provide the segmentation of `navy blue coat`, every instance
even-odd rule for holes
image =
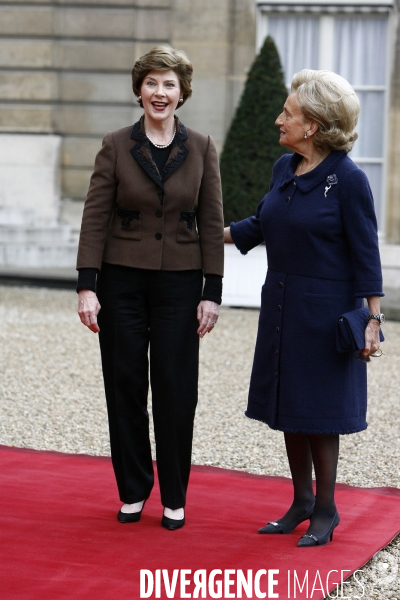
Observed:
[[[237,247],[244,254],[265,240],[268,262],[268,271],[262,291],[258,332],[246,416],[267,423],[271,428],[283,431],[314,434],[351,433],[366,429],[367,400],[366,365],[355,358],[354,352],[338,354],[335,343],[336,321],[341,314],[361,306],[365,296],[382,295],[382,280],[373,197],[366,176],[343,151],[332,151],[324,161],[309,173],[297,177],[294,172],[301,157],[297,154],[288,154],[281,157],[274,166],[270,189],[258,206],[256,215],[231,225],[231,235]]]

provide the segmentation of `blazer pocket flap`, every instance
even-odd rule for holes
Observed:
[[[197,242],[199,238],[198,237],[196,222],[196,211],[180,211],[180,215],[178,223],[177,232],[177,242],[189,243],[192,242]]]
[[[127,209],[118,205],[117,205],[112,219],[111,228],[113,237],[124,239],[141,240],[141,210]]]

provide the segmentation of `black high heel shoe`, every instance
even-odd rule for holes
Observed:
[[[147,499],[145,499],[142,506],[141,510],[137,512],[131,513],[125,513],[120,510],[117,515],[117,518],[120,523],[132,523],[140,521],[141,515],[145,505]]]
[[[328,529],[323,535],[306,534],[301,537],[297,545],[299,547],[306,547],[323,546],[328,544],[328,542],[333,540],[333,532],[335,528],[339,525],[340,521],[340,517],[337,511],[336,512]]]
[[[308,519],[310,519],[313,513],[315,505],[315,500],[310,508],[305,511],[298,519],[287,524],[282,523],[282,518],[274,522],[270,522],[265,526],[259,529],[258,528],[258,533],[265,534],[287,534],[292,532],[299,524]]]
[[[166,517],[163,513],[161,524],[163,527],[169,530],[176,530],[182,528],[185,524],[185,517],[182,518],[184,519],[173,519]]]

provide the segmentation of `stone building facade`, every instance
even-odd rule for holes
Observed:
[[[73,266],[81,214],[95,155],[105,132],[136,122],[141,113],[131,91],[130,71],[135,60],[154,45],[164,41],[187,52],[194,65],[193,97],[178,113],[185,124],[212,135],[220,149],[242,90],[248,68],[267,33],[276,38],[288,79],[302,51],[306,67],[326,68],[334,66],[334,47],[329,51],[329,35],[334,36],[335,28],[350,16],[357,35],[360,18],[378,20],[387,39],[384,82],[358,87],[372,108],[367,123],[375,123],[381,134],[370,128],[369,136],[382,146],[381,156],[370,150],[368,156],[360,159],[370,171],[379,196],[380,223],[383,257],[391,271],[390,285],[400,287],[400,45],[397,0],[287,0],[283,3],[277,0],[51,0],[0,0],[0,266]],[[310,45],[312,36],[317,40],[315,48]],[[372,110],[380,102],[384,110]]]
[[[194,64],[193,98],[179,112],[184,123],[213,136],[220,150],[246,75],[255,53],[255,6],[253,0],[93,0],[16,0],[0,3],[0,265],[32,266],[73,265],[81,212],[95,156],[105,132],[129,125],[139,118],[141,111],[132,94],[130,73],[135,60],[156,44],[166,42],[186,51]]]

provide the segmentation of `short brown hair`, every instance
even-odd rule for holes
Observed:
[[[173,48],[166,44],[154,47],[136,61],[132,70],[132,88],[135,95],[139,96],[142,83],[144,79],[149,72],[154,70],[163,71],[173,70],[179,78],[182,94],[183,102],[179,103],[177,108],[183,105],[188,98],[192,95],[191,83],[192,79],[193,67],[186,54],[182,51]],[[143,107],[141,100],[139,100],[139,104]]]
[[[316,70],[304,69],[293,76],[291,90],[295,95],[305,118],[315,120],[320,127],[313,137],[314,145],[322,151],[329,149],[350,151],[358,136],[355,130],[360,112],[360,102],[353,88],[344,78],[333,72],[322,70]]]

